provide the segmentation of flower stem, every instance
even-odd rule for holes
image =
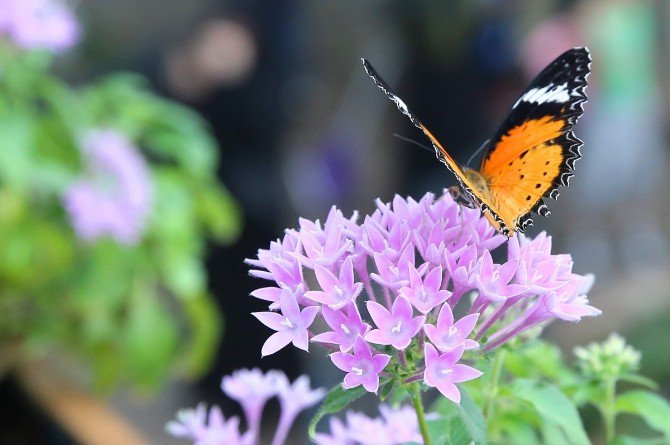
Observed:
[[[491,373],[491,383],[487,395],[487,399],[483,411],[484,416],[487,421],[492,415],[495,401],[497,397],[498,393],[500,379],[507,350],[505,348],[498,351],[495,357]]]
[[[415,382],[410,385],[410,389],[412,401],[414,408],[416,412],[423,441],[424,445],[431,445],[431,440],[428,431],[428,427],[426,422],[421,396],[420,384],[417,382]]]
[[[604,402],[601,408],[605,425],[605,439],[606,443],[610,443],[615,437],[615,429],[616,409],[615,405],[616,385],[616,378],[610,378],[605,381],[605,386],[606,384]]]

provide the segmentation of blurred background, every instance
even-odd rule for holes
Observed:
[[[423,142],[423,138],[368,79],[359,60],[365,56],[462,165],[496,129],[529,80],[557,55],[574,46],[589,46],[593,60],[585,112],[575,132],[585,143],[569,189],[563,189],[549,219],[537,217],[531,235],[546,229],[554,238],[554,251],[573,254],[577,273],[594,272],[597,280],[589,298],[604,316],[571,326],[556,322],[547,333],[568,352],[574,345],[604,339],[611,330],[623,334],[643,355],[642,373],[670,388],[670,351],[663,340],[670,335],[670,217],[668,209],[670,137],[670,3],[662,0],[589,0],[577,1],[489,0],[437,2],[370,1],[288,2],[201,0],[88,0],[72,3],[80,28],[78,44],[54,55],[52,70],[71,88],[83,88],[114,72],[135,72],[145,77],[151,93],[195,110],[205,121],[189,114],[198,130],[181,140],[188,145],[196,137],[213,152],[204,157],[211,179],[200,179],[211,187],[216,178],[228,191],[218,204],[230,225],[200,239],[191,259],[204,262],[202,290],[223,315],[207,323],[221,323],[222,338],[210,348],[214,353],[197,372],[168,374],[145,389],[130,389],[134,379],[122,373],[104,391],[106,399],[151,443],[180,443],[164,433],[164,425],[178,409],[204,400],[224,404],[224,411],[234,413],[235,405],[226,406],[219,388],[221,376],[241,367],[280,368],[292,377],[307,371],[317,386],[331,386],[334,379],[310,356],[290,347],[261,360],[260,348],[270,332],[249,314],[264,305],[247,295],[260,285],[243,262],[297,223],[298,216],[324,219],[333,204],[349,215],[354,210],[371,212],[377,197],[387,202],[396,194],[419,197],[429,190],[438,193],[456,181],[431,154],[394,137],[393,132]],[[76,443],[28,394],[20,374],[8,373],[0,383],[0,437],[12,437],[12,443]],[[181,120],[180,110],[152,130],[129,130],[141,143]],[[61,365],[66,376],[79,375],[77,365]],[[161,152],[149,161],[165,166],[167,154]],[[193,326],[206,326],[202,318],[194,317]],[[101,114],[110,105],[100,98]],[[215,311],[206,305],[192,311]]]

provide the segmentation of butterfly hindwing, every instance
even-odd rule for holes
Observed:
[[[525,92],[514,105],[503,124],[489,143],[481,164],[480,172],[488,182],[490,199],[495,204],[490,206],[495,220],[504,228],[523,231],[526,225],[531,224],[530,213],[549,214],[542,198],[548,197],[555,199],[558,195],[557,188],[561,185],[567,185],[576,161],[580,157],[579,148],[582,143],[571,130],[582,113],[582,105],[587,99],[584,91],[589,70],[590,56],[587,48],[575,48],[564,53],[544,69],[531,83]]]

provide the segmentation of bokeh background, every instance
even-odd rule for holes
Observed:
[[[55,59],[55,71],[71,85],[81,85],[110,72],[131,71],[145,75],[159,95],[181,102],[203,116],[221,151],[216,173],[240,207],[243,221],[237,240],[224,245],[210,241],[206,251],[207,285],[223,316],[223,336],[211,366],[203,376],[191,382],[172,376],[162,387],[142,392],[117,384],[103,397],[151,443],[179,443],[165,434],[164,425],[179,408],[204,400],[223,404],[231,414],[237,407],[225,403],[219,389],[221,376],[241,367],[280,368],[293,377],[307,371],[316,385],[331,387],[336,378],[312,355],[289,347],[261,361],[260,348],[270,332],[249,314],[264,306],[247,295],[259,285],[242,262],[282,234],[284,228],[296,226],[298,217],[324,218],[333,204],[349,215],[353,210],[372,211],[376,197],[388,201],[396,194],[418,197],[429,191],[438,193],[456,181],[431,154],[392,136],[396,133],[423,142],[423,138],[366,77],[359,58],[367,57],[461,164],[493,133],[528,81],[558,54],[574,46],[589,46],[593,60],[584,115],[575,132],[585,142],[570,189],[563,189],[549,219],[537,217],[531,235],[545,229],[554,237],[555,251],[573,254],[577,273],[595,272],[597,280],[589,299],[604,315],[573,326],[555,322],[547,333],[569,353],[574,345],[602,339],[617,330],[644,354],[642,373],[670,388],[670,351],[665,340],[670,334],[670,215],[668,210],[670,137],[670,3],[662,0],[589,0],[577,1],[489,0],[434,2],[374,1],[148,0],[85,0],[75,4],[83,35],[77,47]],[[12,431],[18,443],[75,443],[22,389],[11,375],[0,383],[0,431]]]

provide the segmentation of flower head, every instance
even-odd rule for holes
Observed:
[[[153,198],[153,189],[146,163],[138,151],[127,138],[119,133],[110,130],[90,132],[83,142],[83,153],[88,165],[88,172],[77,182],[68,188],[64,197],[64,206],[69,214],[71,222],[78,236],[84,240],[91,241],[107,235],[126,245],[138,243],[146,225]]]

